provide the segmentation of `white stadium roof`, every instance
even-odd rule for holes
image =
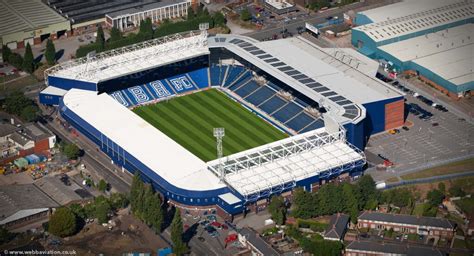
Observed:
[[[428,69],[437,74],[441,77],[457,85],[463,84],[473,80],[474,75],[473,71],[474,35],[474,24],[469,23],[460,26],[436,32],[379,47],[379,49],[384,51],[403,62],[412,61]]]
[[[207,43],[207,33],[203,32],[195,35],[192,32],[188,35],[184,36],[179,34],[169,37],[155,39],[125,47],[100,53],[94,56],[90,56],[62,63],[45,71],[46,75],[95,83],[112,79],[152,68],[203,55],[209,54]]]
[[[437,1],[425,1],[415,4],[417,6],[422,4],[425,6],[425,10],[410,14],[410,15],[394,17],[393,19],[372,23],[354,28],[352,29],[364,32],[369,37],[376,42],[392,39],[441,26],[459,21],[462,21],[473,17],[473,13],[474,9],[472,1],[458,0],[456,1],[450,1],[446,2],[442,5]],[[385,17],[393,17],[386,11],[380,12],[380,15],[385,15]],[[392,8],[393,12],[397,13],[396,8]],[[407,4],[413,4],[410,0]]]
[[[99,95],[95,92],[75,89],[71,89],[64,97],[64,101],[65,105],[84,120],[138,159],[149,168],[155,171],[163,178],[173,185],[184,189],[195,190],[199,191],[216,189],[225,186],[219,182],[218,177],[208,170],[206,163],[191,153],[176,142],[131,111],[116,101],[110,96],[104,93]]]

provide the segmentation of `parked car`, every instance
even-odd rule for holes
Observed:
[[[406,131],[407,131],[411,130],[406,126],[403,126],[402,129]]]

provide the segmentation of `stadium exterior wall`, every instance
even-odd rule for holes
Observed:
[[[88,82],[77,80],[53,76],[48,76],[47,79],[47,83],[48,85],[57,87],[65,90],[69,90],[74,88],[93,91],[97,91],[97,85],[96,83]]]
[[[387,126],[386,110],[390,105],[388,104],[395,102],[402,101],[403,103],[404,99],[402,95],[400,97],[383,100],[365,104],[362,105],[366,108],[366,119],[364,120],[365,124],[364,133],[368,136],[381,132],[385,131]]]
[[[47,94],[43,93],[40,93],[39,96],[39,102],[42,104],[46,105],[55,106],[59,105],[60,99],[61,101],[62,96],[56,95]]]

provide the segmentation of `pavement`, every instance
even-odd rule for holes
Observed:
[[[378,153],[394,162],[395,166],[390,168],[386,171],[376,171],[373,167],[367,171],[378,181],[405,174],[418,171],[424,167],[430,167],[447,163],[453,160],[464,158],[474,157],[474,141],[472,137],[474,133],[474,125],[456,115],[451,110],[447,112],[443,112],[427,105],[417,98],[414,97],[410,94],[406,94],[406,104],[414,103],[426,110],[431,112],[434,116],[429,120],[421,120],[416,116],[408,112],[407,120],[409,131],[399,129],[400,133],[393,135],[385,132],[372,136],[365,151],[377,157]]]

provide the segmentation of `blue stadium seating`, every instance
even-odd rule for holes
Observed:
[[[286,125],[290,128],[296,131],[298,131],[304,128],[316,119],[310,116],[303,112],[297,116],[293,118],[284,124]]]
[[[209,70],[206,68],[202,68],[188,73],[188,75],[199,88],[201,89],[209,87],[208,75],[207,71]]]
[[[255,105],[259,105],[260,104],[274,95],[275,95],[275,92],[267,87],[266,86],[262,86],[262,87],[247,97],[246,100],[247,101]]]
[[[228,67],[215,66],[211,66],[210,69],[211,82],[211,86],[218,86],[222,85],[222,80],[221,80],[225,73],[225,71],[227,68]]]
[[[227,87],[248,102],[254,105],[288,127],[301,133],[325,126],[321,119],[317,119],[305,113],[303,109],[308,106],[317,104],[300,93],[294,92],[295,97],[294,101],[289,102],[276,95],[279,90],[284,90],[284,85],[269,81],[266,85],[262,86],[252,79],[253,77],[252,72],[241,66],[227,66],[213,66],[196,70],[162,80],[152,82],[142,85],[135,86],[110,93],[113,98],[124,106],[128,107],[149,102],[158,99],[173,96],[173,95],[206,88],[210,85]]]
[[[242,86],[237,90],[234,92],[243,98],[245,97],[260,87],[255,81],[251,81],[246,84]]]
[[[324,123],[321,119],[317,119],[316,121],[312,123],[308,126],[302,130],[300,131],[299,132],[299,133],[303,133],[309,131],[319,128],[324,127]]]
[[[240,66],[229,66],[227,73],[227,77],[225,78],[224,85],[222,86],[226,87],[230,86],[234,80],[240,76],[245,70],[246,69]]]
[[[303,110],[293,102],[290,102],[282,108],[272,115],[276,118],[276,119],[283,123],[285,122],[296,115],[297,114]]]
[[[258,107],[265,112],[269,114],[273,113],[275,111],[279,108],[286,104],[287,102],[279,97],[277,96],[275,96],[273,97],[264,103],[259,106]]]
[[[253,78],[250,72],[246,71],[244,73],[239,76],[239,77],[234,80],[234,82],[231,82],[232,85],[228,87],[230,89],[234,91],[238,89],[241,85],[246,83]]]

